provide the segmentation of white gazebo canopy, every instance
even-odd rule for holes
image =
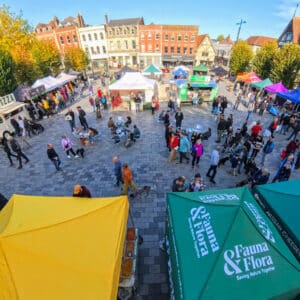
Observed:
[[[78,76],[68,74],[63,72],[59,74],[56,78],[58,81],[59,79],[59,82],[63,85],[71,81],[74,81],[77,77]]]
[[[44,85],[45,87],[46,92],[48,92],[57,88],[63,85],[59,80],[51,76],[48,76],[41,79],[36,80],[32,86],[30,87],[32,88],[36,88],[40,86]]]

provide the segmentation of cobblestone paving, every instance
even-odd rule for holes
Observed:
[[[89,113],[87,118],[90,125],[100,130],[103,135],[102,140],[93,145],[86,147],[86,157],[82,159],[68,159],[61,149],[60,140],[62,134],[70,134],[70,129],[62,114],[42,121],[46,129],[43,133],[28,140],[32,146],[24,151],[32,161],[20,170],[10,167],[4,152],[0,153],[1,173],[0,171],[1,192],[8,197],[15,193],[19,194],[40,195],[71,195],[74,184],[78,183],[87,186],[95,197],[119,195],[121,189],[114,187],[114,181],[112,157],[118,155],[122,162],[127,162],[134,171],[136,183],[140,186],[151,185],[151,193],[146,197],[130,200],[132,214],[135,225],[139,228],[144,241],[139,250],[138,273],[138,287],[136,299],[168,299],[168,287],[167,260],[164,252],[159,249],[159,242],[164,236],[164,231],[166,212],[166,193],[170,190],[171,180],[180,175],[184,175],[189,179],[193,178],[194,171],[190,165],[185,164],[167,163],[168,153],[165,146],[164,135],[164,128],[149,111],[139,113],[123,112],[103,112],[103,120],[97,121],[93,113]],[[204,103],[201,107],[183,106],[182,109],[184,114],[183,127],[188,128],[201,125],[205,131],[209,126],[214,131],[209,141],[204,141],[204,154],[200,162],[199,172],[204,175],[209,166],[210,154],[216,138],[216,122],[210,112],[211,106]],[[112,141],[107,125],[107,120],[110,115],[115,117],[131,115],[134,123],[142,130],[142,137],[130,148],[126,149],[121,143],[116,145]],[[207,189],[231,188],[237,182],[246,177],[244,174],[234,177],[228,174],[229,162],[227,166],[219,168],[215,179],[217,184],[213,185],[207,180]],[[287,142],[284,136],[277,134],[275,141],[275,151],[266,158],[266,166],[271,170],[271,178],[274,176],[280,161],[279,154]],[[46,143],[52,143],[59,154],[63,163],[61,172],[56,172],[53,165],[46,156]],[[234,128],[240,127],[246,116],[246,110],[241,104],[241,111],[232,111],[230,104],[224,115],[234,113]],[[221,83],[219,94],[226,95],[232,103],[236,98],[225,90],[225,83]],[[272,116],[267,113],[262,117],[262,125],[267,126],[271,123]],[[80,104],[89,112],[89,107],[87,98],[80,100]],[[254,113],[250,118],[249,123],[259,119]],[[299,171],[292,173],[292,178],[299,178]],[[80,147],[78,141],[72,138],[76,148]],[[260,162],[260,153],[256,159]]]

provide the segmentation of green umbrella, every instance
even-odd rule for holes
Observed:
[[[256,88],[260,90],[267,86],[271,85],[274,83],[268,78],[266,79],[258,82],[254,82],[250,84],[251,86]]]
[[[208,72],[208,68],[207,66],[203,64],[199,64],[199,65],[193,68],[193,71],[205,73],[206,72]]]

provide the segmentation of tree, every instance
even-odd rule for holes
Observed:
[[[222,34],[217,37],[217,41],[221,41],[225,40],[225,38],[223,34]]]
[[[71,47],[66,50],[64,58],[64,62],[66,69],[72,69],[76,71],[82,71],[86,69],[89,63],[89,60],[87,55],[86,52],[79,48],[73,47]]]
[[[232,73],[236,75],[237,73],[242,72],[246,72],[251,70],[251,61],[253,57],[253,53],[251,47],[244,41],[239,41],[233,46],[231,54],[230,63],[230,69]]]
[[[267,43],[262,47],[257,52],[253,60],[253,69],[257,74],[260,77],[264,79],[270,77],[271,77],[271,73],[273,68],[274,68],[274,59],[276,56],[279,50],[276,42],[271,42]]]
[[[14,61],[12,57],[8,51],[4,50],[0,50],[0,96],[3,96],[13,92],[16,88],[17,86],[17,82],[15,76],[15,70],[16,66]]]
[[[37,66],[37,70],[38,74],[42,77],[52,75],[55,73],[58,73],[61,62],[60,61],[60,56],[59,52],[56,47],[51,41],[35,40],[32,47],[31,52]]]
[[[285,44],[278,52],[274,59],[274,66],[271,73],[271,80],[274,82],[282,81],[287,88],[292,89],[299,77],[300,65],[300,46],[297,44]]]

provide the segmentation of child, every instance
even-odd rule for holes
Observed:
[[[240,155],[241,154],[237,153],[231,158],[231,169],[230,173],[235,176],[237,176],[237,169],[241,162]]]

